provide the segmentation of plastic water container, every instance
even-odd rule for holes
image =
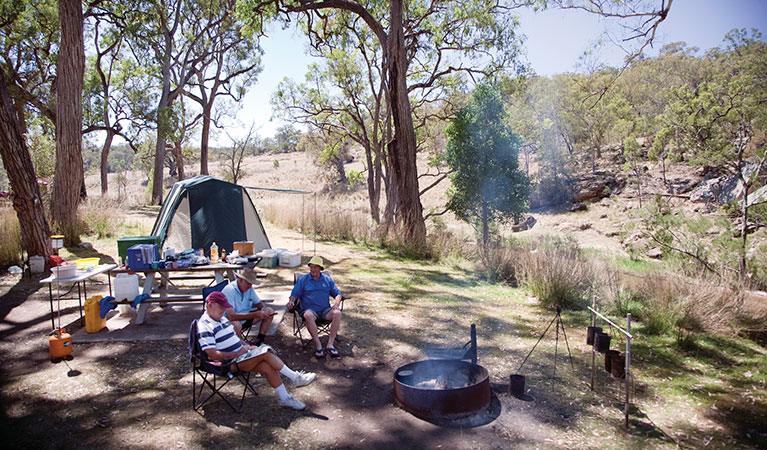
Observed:
[[[29,261],[30,269],[31,273],[43,273],[45,268],[45,258],[41,256],[30,256]]]
[[[121,273],[116,275],[114,282],[114,296],[116,301],[127,300],[131,303],[139,294],[139,289],[138,274],[125,274]],[[132,311],[131,305],[120,304],[118,306],[118,310],[122,315]]]
[[[106,318],[100,318],[100,301],[103,297],[100,295],[96,295],[86,299],[84,307],[85,315],[85,326],[87,333],[96,333],[106,327]]]

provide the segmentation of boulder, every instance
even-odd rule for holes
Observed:
[[[574,212],[585,211],[589,208],[583,203],[575,203],[568,209],[570,212]]]
[[[604,171],[597,171],[597,172],[586,174],[579,178],[577,182],[577,187],[574,202],[577,203],[593,200],[597,201],[609,196],[613,193],[618,193],[625,185],[625,179],[620,178],[612,173]]]
[[[528,216],[519,223],[512,226],[512,232],[518,232],[528,230],[532,228],[537,221],[533,216]]]
[[[646,256],[653,259],[661,259],[663,253],[661,249],[657,247],[654,247],[646,252]]]

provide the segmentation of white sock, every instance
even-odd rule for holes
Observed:
[[[279,371],[279,373],[287,377],[292,381],[295,381],[296,376],[297,378],[297,373],[289,368],[285,363],[282,368]]]
[[[280,384],[279,386],[275,388],[275,390],[280,400],[285,400],[290,397],[284,385],[285,384]]]

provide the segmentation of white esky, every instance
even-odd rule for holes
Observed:
[[[584,12],[572,10],[550,10],[536,13],[530,10],[519,9],[520,30],[527,38],[524,47],[528,63],[537,74],[546,76],[575,71],[580,56],[602,37],[606,29],[615,29],[614,23]],[[668,43],[683,41],[690,47],[698,47],[701,52],[722,45],[725,34],[734,28],[756,29],[767,35],[767,0],[674,0],[668,17],[658,28],[652,48],[645,48],[645,56],[656,56],[661,48]],[[227,127],[227,133],[240,138],[253,123],[262,137],[272,136],[285,122],[272,117],[270,98],[280,81],[286,77],[302,81],[309,63],[319,60],[306,55],[306,38],[294,29],[283,30],[275,24],[267,37],[260,42],[265,53],[262,58],[263,70],[257,82],[246,95],[234,124]],[[600,48],[597,56],[601,62],[614,67],[622,66],[625,53],[616,45],[608,42]],[[210,136],[214,144],[229,145],[229,140],[224,133]]]

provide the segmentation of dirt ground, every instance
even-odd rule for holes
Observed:
[[[671,445],[662,433],[638,418],[631,434],[622,433],[620,404],[588,391],[583,349],[574,345],[583,333],[574,330],[570,340],[577,361],[575,373],[567,369],[560,352],[558,377],[551,378],[551,358],[541,358],[527,380],[527,393],[519,399],[508,394],[508,377],[549,319],[538,312],[533,299],[522,299],[518,317],[480,318],[480,363],[489,369],[493,395],[489,407],[473,417],[457,421],[428,422],[417,418],[397,407],[393,396],[393,374],[399,366],[425,357],[420,350],[431,340],[461,343],[468,339],[468,321],[477,317],[463,317],[455,322],[449,311],[420,311],[421,305],[400,305],[388,311],[383,306],[392,299],[364,280],[346,280],[342,287],[352,298],[347,303],[339,348],[342,358],[315,360],[309,347],[303,349],[291,333],[291,323],[285,319],[269,342],[292,369],[317,372],[318,378],[311,386],[289,390],[309,406],[303,413],[279,408],[273,390],[261,379],[257,382],[259,396],[247,396],[242,413],[235,413],[221,401],[210,402],[197,413],[191,407],[192,379],[185,340],[75,344],[72,360],[55,363],[49,359],[47,337],[51,328],[47,290],[40,287],[37,279],[4,277],[0,305],[0,349],[3,355],[1,433],[5,448],[370,448],[563,448],[591,446],[583,428],[570,425],[586,417],[600,425],[593,430],[595,447],[612,446],[614,438],[625,444],[650,438],[655,446]],[[333,264],[334,276],[343,281],[346,268],[376,263],[376,253],[355,247],[318,243],[317,251]],[[271,233],[274,247],[299,248],[301,236],[290,232]],[[292,269],[273,269],[262,288],[288,283]],[[483,342],[483,330],[492,331],[513,330],[504,344]],[[62,322],[77,329],[77,307],[72,303],[64,307]],[[550,354],[552,342],[547,338],[539,351]],[[487,303],[490,315],[505,299]],[[242,392],[233,388],[227,392],[232,399]],[[581,383],[582,389],[568,389],[572,383]]]
[[[520,399],[508,394],[508,380],[552,318],[523,294],[511,299],[474,280],[471,271],[458,267],[437,267],[386,257],[361,247],[318,242],[316,252],[326,258],[341,289],[352,298],[346,304],[339,348],[342,358],[317,360],[292,335],[288,317],[268,341],[291,368],[316,372],[319,377],[311,386],[287,389],[309,406],[303,413],[282,409],[264,379],[256,382],[259,395],[246,397],[242,413],[235,413],[220,400],[210,403],[197,412],[192,409],[192,381],[185,340],[75,344],[72,360],[54,363],[49,358],[47,338],[51,330],[48,293],[35,278],[0,277],[0,400],[0,440],[5,448],[451,448],[672,448],[681,446],[727,448],[735,431],[727,430],[727,422],[699,412],[692,400],[661,398],[639,380],[635,386],[640,403],[632,409],[629,431],[624,431],[620,384],[599,372],[597,393],[589,391],[590,351],[585,345],[585,324],[577,317],[566,317],[567,331],[574,362],[572,369],[566,361],[561,339],[556,376],[552,377],[554,342],[550,331],[525,368],[527,391]],[[493,395],[489,408],[466,420],[434,423],[416,418],[394,404],[393,373],[402,365],[423,358],[426,345],[465,342],[472,322],[479,324],[479,363],[489,370]],[[619,253],[623,251],[615,234],[625,220],[624,206],[607,201],[589,206],[589,211],[566,216],[537,214],[538,225],[520,236],[554,232],[573,234],[583,246]],[[295,181],[312,179],[301,175],[308,167],[304,157],[280,154],[278,164],[268,157],[248,162],[244,185],[312,189]],[[267,227],[272,246],[304,251],[304,263],[313,252],[315,243],[295,233]],[[292,280],[292,269],[273,269],[261,289],[286,288]],[[441,292],[412,292],[415,279],[438,280]],[[72,332],[78,327],[76,306],[65,304],[62,321]],[[141,208],[122,219],[150,221],[157,210]],[[378,280],[401,268],[402,277],[386,285]],[[117,252],[111,248],[98,248],[104,263]],[[364,277],[347,277],[348,272],[362,268]],[[101,284],[88,293],[105,293],[107,287]],[[232,399],[242,391],[231,388],[226,392]],[[435,205],[443,193],[433,191]],[[257,194],[253,197],[272,198],[274,194]],[[90,192],[98,191],[91,178]]]

